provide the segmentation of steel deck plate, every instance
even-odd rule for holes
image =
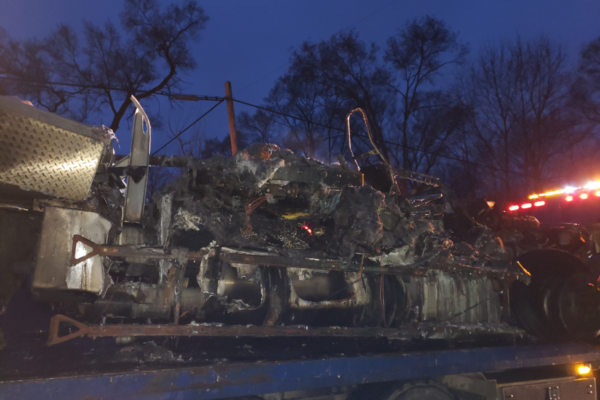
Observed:
[[[600,350],[588,345],[576,344],[559,345],[500,347],[401,354],[284,362],[223,364],[199,367],[177,368],[135,372],[0,382],[0,397],[5,400],[20,399],[59,399],[64,400],[87,399],[178,399],[214,399],[248,395],[396,380],[438,376],[452,374],[479,372],[496,372],[509,369],[557,365],[575,362],[590,362],[600,360]]]

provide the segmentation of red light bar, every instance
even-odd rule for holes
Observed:
[[[312,229],[306,225],[303,225],[302,228],[306,230],[311,236],[312,234]]]
[[[522,209],[527,209],[532,207],[532,204],[530,203],[526,203],[522,205],[521,206]]]
[[[534,203],[534,206],[537,207],[543,206],[545,205],[545,201],[538,201]]]
[[[519,209],[520,207],[518,205],[514,205],[509,207],[509,211],[515,211]]]

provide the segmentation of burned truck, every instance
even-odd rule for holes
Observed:
[[[532,251],[517,257],[506,251],[501,239],[489,228],[478,223],[454,203],[448,191],[434,178],[394,168],[386,162],[362,169],[353,154],[350,164],[341,156],[338,164],[328,165],[270,144],[255,144],[231,157],[218,156],[203,160],[179,156],[150,158],[151,123],[136,99],[131,155],[116,160],[112,147],[113,133],[50,114],[9,98],[0,98],[0,191],[1,259],[0,302],[5,306],[26,275],[31,275],[30,289],[37,300],[51,303],[57,314],[51,321],[49,345],[83,335],[124,337],[141,336],[382,336],[409,340],[426,338],[480,341],[501,336],[536,338],[540,340],[594,340],[600,327],[600,292],[590,271],[575,256],[556,250]],[[150,197],[147,192],[149,169],[175,168],[174,180]],[[398,180],[412,180],[420,183],[418,194],[401,196]]]

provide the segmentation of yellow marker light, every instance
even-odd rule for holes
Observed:
[[[582,199],[586,199],[588,198],[588,194],[584,193],[580,195],[581,200]]]
[[[568,202],[569,202],[573,200],[573,197],[572,196],[568,196],[564,199]]]
[[[568,371],[569,375],[583,377],[591,377],[591,376],[594,372],[593,367],[592,369],[592,364],[588,363],[573,363],[568,366]]]
[[[599,197],[600,197],[600,191],[598,191],[594,194]]]
[[[540,197],[554,196],[555,195],[566,193],[568,188],[564,188],[566,189],[563,189],[552,191],[547,192],[539,194],[534,194],[529,196],[528,198],[531,199],[536,199]]]
[[[579,367],[578,365],[577,371],[579,375],[586,375],[590,373],[591,371],[591,367],[588,365],[580,365]]]
[[[560,189],[562,190],[558,190],[550,192],[544,193],[545,196],[551,196],[564,193],[567,191],[564,189]]]

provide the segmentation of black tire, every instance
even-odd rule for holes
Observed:
[[[511,313],[518,325],[533,336],[551,341],[562,341],[579,340],[595,342],[596,333],[600,327],[600,313],[598,309],[600,298],[594,276],[581,260],[571,254],[561,250],[551,249],[530,251],[520,256],[519,261],[531,275],[531,282],[528,286],[518,281],[514,282],[510,289],[510,299]]]

